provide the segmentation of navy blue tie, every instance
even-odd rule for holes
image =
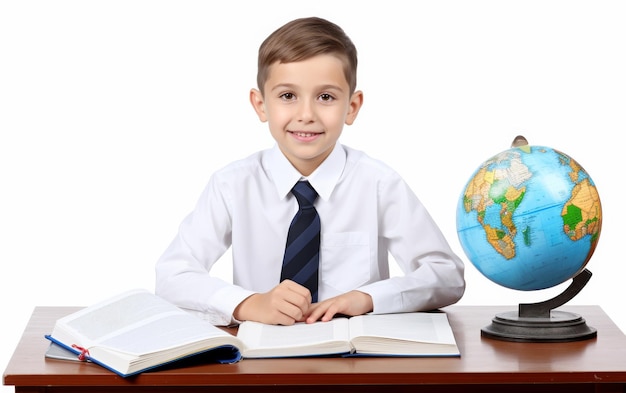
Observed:
[[[306,287],[310,290],[313,302],[317,302],[320,235],[320,218],[313,204],[318,195],[308,181],[300,181],[293,187],[292,192],[299,204],[299,209],[292,221],[289,229],[281,274],[281,282],[285,279],[290,279]]]

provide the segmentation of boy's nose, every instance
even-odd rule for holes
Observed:
[[[298,111],[297,115],[298,117],[298,121],[309,122],[313,120],[315,115],[314,112],[313,103],[309,100],[301,100],[298,106]]]

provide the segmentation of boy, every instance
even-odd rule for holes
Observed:
[[[267,123],[277,145],[229,165],[214,173],[193,211],[181,224],[178,235],[156,264],[156,293],[183,308],[199,311],[215,325],[226,325],[245,320],[287,325],[300,321],[326,321],[338,314],[353,316],[370,312],[381,313],[406,312],[439,308],[457,302],[464,292],[463,263],[451,250],[439,229],[415,195],[397,173],[384,164],[337,142],[345,124],[353,125],[363,101],[363,93],[356,90],[357,53],[353,44],[340,27],[321,18],[304,18],[291,21],[270,35],[259,48],[257,88],[250,91],[250,101],[260,120]],[[309,206],[297,214],[311,217],[306,226],[314,245],[304,248],[313,252],[304,259],[314,262],[308,282],[283,274],[283,257],[287,262],[286,241],[291,232],[290,225],[306,193]],[[211,267],[231,245],[233,261],[233,285],[209,275]],[[405,276],[389,278],[388,253],[392,254],[404,272]],[[313,186],[302,191],[291,191],[295,184],[301,185]]]

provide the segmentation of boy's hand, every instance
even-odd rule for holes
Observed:
[[[264,293],[257,293],[250,296],[240,303],[234,311],[234,318],[241,321],[250,320],[270,324],[291,325],[299,321],[303,321],[311,305],[311,295],[309,290],[305,287],[290,280],[285,280],[268,292]]]
[[[341,314],[351,316],[361,315],[373,311],[373,302],[370,295],[356,290],[353,290],[344,294],[313,304],[305,315],[305,319],[306,323],[312,323],[319,320],[324,321],[329,321],[337,314]]]

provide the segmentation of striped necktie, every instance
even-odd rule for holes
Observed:
[[[308,181],[300,181],[293,187],[292,192],[298,201],[299,209],[291,223],[288,234],[281,275],[281,280],[290,279],[306,287],[310,290],[313,302],[317,302],[320,234],[320,218],[313,204],[318,195]]]

